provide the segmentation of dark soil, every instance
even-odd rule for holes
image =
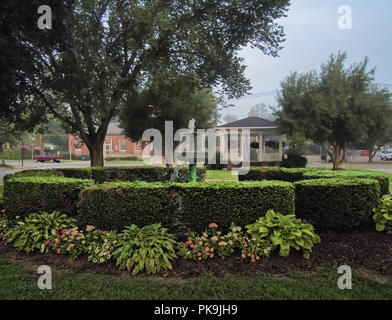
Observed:
[[[255,263],[245,261],[239,256],[232,256],[222,261],[218,258],[197,262],[179,258],[173,261],[173,269],[164,275],[170,278],[186,278],[196,276],[204,272],[211,271],[217,274],[248,274],[259,272],[274,274],[282,274],[288,271],[314,271],[320,267],[335,265],[347,265],[355,269],[366,270],[388,276],[392,275],[392,234],[372,232],[358,233],[354,232],[343,234],[328,233],[320,234],[322,243],[315,246],[309,260],[303,259],[301,253],[293,250],[287,258],[279,257],[276,251],[269,259],[261,259]],[[114,262],[100,265],[94,265],[87,261],[87,257],[80,257],[75,260],[69,257],[51,253],[47,254],[33,253],[28,254],[16,252],[12,246],[6,246],[4,242],[0,242],[0,254],[18,260],[22,260],[29,265],[40,265],[45,264],[60,270],[72,270],[83,273],[101,273],[117,275],[127,274],[127,272],[120,271]]]

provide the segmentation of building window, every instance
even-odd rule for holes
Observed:
[[[104,151],[106,155],[108,155],[113,151],[112,146],[112,139],[110,138],[106,138],[104,144]]]
[[[126,152],[126,140],[124,139],[120,139],[120,151],[122,152]]]

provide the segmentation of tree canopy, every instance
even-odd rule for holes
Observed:
[[[80,136],[90,151],[92,165],[103,165],[103,143],[110,120],[119,114],[121,108],[130,100],[137,100],[138,95],[157,72],[173,72],[179,75],[192,74],[194,87],[199,89],[215,87],[220,87],[222,93],[230,97],[239,97],[250,89],[249,81],[244,76],[245,67],[237,52],[243,47],[249,45],[269,55],[276,56],[284,39],[283,28],[274,21],[285,16],[289,4],[289,0],[259,1],[200,1],[188,0],[166,1],[158,0],[148,1],[80,0],[74,2],[64,18],[66,30],[60,46],[51,51],[35,43],[28,44],[35,52],[33,63],[34,70],[39,70],[39,74],[26,74],[26,83],[29,95],[25,96],[31,106],[36,105],[42,106],[66,125],[70,133]],[[48,32],[58,33],[55,27]]]
[[[371,84],[374,79],[374,69],[367,70],[368,62],[366,57],[362,63],[354,64],[347,68],[345,67],[346,53],[339,53],[336,55],[332,55],[327,63],[323,64],[319,73],[312,71],[303,74],[293,73],[281,83],[281,90],[278,96],[279,109],[277,113],[279,122],[284,133],[288,134],[293,140],[300,142],[309,139],[325,147],[333,162],[333,168],[337,170],[346,159],[348,145],[366,140],[369,136],[369,120],[373,115],[371,109],[376,105],[385,112],[389,113],[390,103],[389,99],[385,99],[385,91],[382,99],[377,98],[382,93]]]

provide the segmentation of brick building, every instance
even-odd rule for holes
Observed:
[[[104,157],[123,157],[136,156],[141,157],[141,144],[134,142],[122,134],[122,130],[118,126],[119,123],[112,121],[109,125],[104,144]],[[88,155],[89,153],[87,146],[83,143],[79,137],[71,136],[71,134],[68,138],[68,147],[70,152],[74,155]]]

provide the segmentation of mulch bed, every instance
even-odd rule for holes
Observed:
[[[271,274],[283,274],[290,270],[297,271],[314,271],[319,267],[334,265],[347,265],[353,268],[369,270],[384,275],[392,275],[392,234],[372,232],[355,232],[343,234],[329,233],[320,234],[322,242],[314,247],[310,260],[303,259],[300,253],[293,250],[287,258],[279,257],[276,251],[268,260],[261,259],[255,263],[244,261],[240,256],[232,256],[222,261],[218,258],[197,262],[179,258],[173,261],[173,269],[164,275],[170,278],[186,278],[196,276],[203,272],[211,271],[217,274],[251,274],[257,272],[263,272]],[[87,261],[87,257],[80,257],[73,261],[70,257],[50,253],[45,255],[38,253],[17,253],[12,246],[6,246],[4,242],[0,242],[0,253],[13,259],[27,261],[32,265],[40,265],[45,264],[57,269],[69,269],[83,273],[102,273],[116,275],[123,275],[128,273],[119,270],[115,263],[108,263],[100,265],[94,265]]]

